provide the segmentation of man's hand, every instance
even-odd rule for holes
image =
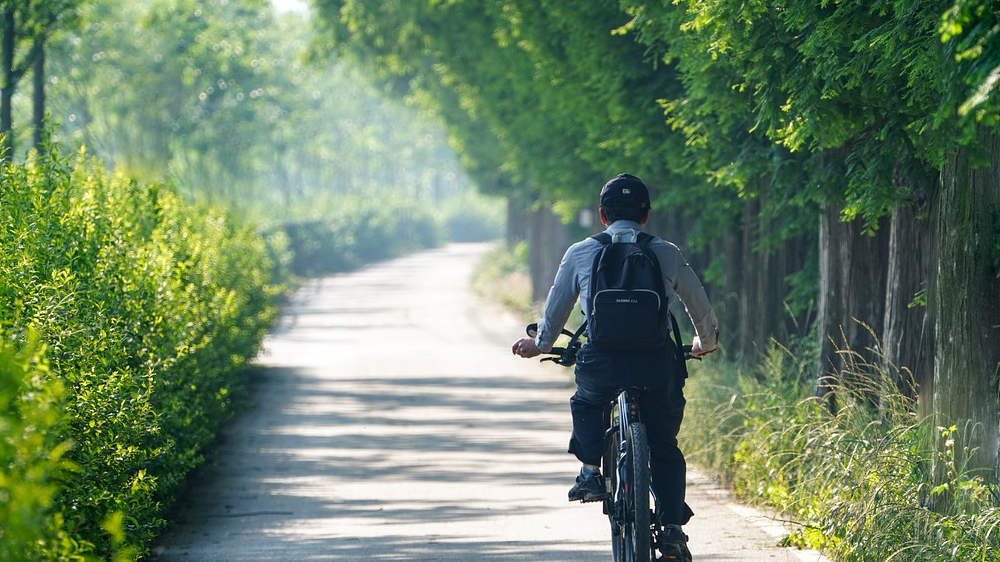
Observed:
[[[691,355],[696,358],[700,358],[705,356],[715,351],[714,350],[704,351],[702,348],[701,340],[698,336],[694,336],[692,342],[691,351]]]
[[[513,354],[517,355],[523,358],[530,358],[535,357],[541,354],[541,352],[536,345],[534,339],[529,337],[525,337],[518,340],[513,344],[512,349]]]

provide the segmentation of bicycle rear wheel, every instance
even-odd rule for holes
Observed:
[[[621,435],[616,426],[609,434],[606,444],[606,451],[603,459],[604,475],[609,484],[611,495],[604,503],[604,512],[608,516],[611,529],[611,534],[613,557],[614,562],[626,562],[625,535],[623,525],[619,522],[623,521],[623,498],[618,498],[619,482],[619,461],[621,449]]]
[[[605,511],[608,515],[611,527],[613,556],[614,562],[648,562],[653,560],[651,532],[649,449],[644,425],[638,422],[630,424],[623,454],[621,454],[621,435],[616,431],[609,441],[604,460],[606,471],[605,477],[611,479],[611,489],[615,491],[614,495],[605,502]]]
[[[626,444],[627,454],[627,469],[632,480],[626,490],[626,502],[624,536],[627,562],[649,562],[652,558],[651,531],[649,451],[645,425],[641,423],[632,423],[629,427],[629,436]]]

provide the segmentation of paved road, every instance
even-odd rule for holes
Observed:
[[[520,321],[470,295],[467,280],[485,245],[455,245],[363,269],[356,273],[312,281],[295,295],[277,329],[267,340],[252,381],[255,409],[238,417],[223,434],[211,468],[193,484],[172,525],[156,544],[152,558],[158,562],[395,561],[546,561],[603,562],[610,561],[607,524],[598,504],[571,504],[564,498],[579,465],[565,451],[569,430],[568,399],[572,391],[567,370],[511,356],[508,344],[521,334]],[[693,474],[689,499],[697,515],[688,528],[696,561],[819,561],[818,555],[777,548],[763,517],[733,505],[708,479]]]

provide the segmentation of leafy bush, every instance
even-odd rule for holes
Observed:
[[[22,404],[36,396],[31,388],[65,389],[63,415],[29,427],[51,451],[60,452],[58,443],[73,443],[66,455],[54,455],[51,462],[71,461],[75,471],[58,481],[51,507],[39,500],[32,514],[19,512],[9,527],[20,529],[44,511],[48,525],[34,528],[38,536],[24,539],[37,551],[26,559],[117,556],[126,559],[142,553],[164,523],[163,516],[222,422],[232,413],[243,382],[243,366],[256,352],[275,315],[275,299],[282,291],[282,247],[271,245],[247,227],[231,224],[222,214],[184,204],[172,191],[162,186],[143,186],[107,172],[82,156],[70,164],[52,156],[21,165],[5,165],[0,178],[0,323],[18,340],[27,341],[34,332],[45,347],[50,370],[40,369],[36,384],[0,388],[0,404]],[[2,431],[8,440],[14,424]]]
[[[70,162],[53,155],[0,169],[0,379],[0,560],[132,560],[142,555],[165,522],[163,517],[223,422],[233,413],[243,389],[243,367],[256,353],[276,314],[276,301],[285,291],[288,268],[304,273],[338,271],[440,243],[440,229],[430,210],[413,202],[340,199],[310,209],[330,218],[288,222],[261,235],[215,211],[186,204],[166,185],[140,185],[81,156]]]
[[[526,242],[522,242],[513,247],[499,245],[488,252],[476,267],[473,273],[472,286],[475,292],[493,302],[499,303],[506,308],[514,311],[528,322],[535,321],[538,312],[537,307],[531,300],[532,292],[530,278],[528,271],[528,247]]]
[[[454,196],[443,203],[439,209],[440,220],[448,240],[456,242],[478,242],[496,240],[502,236],[506,218],[506,210],[503,200],[487,197],[470,191]]]
[[[869,366],[848,378],[869,383],[860,387],[835,389],[839,405],[835,414],[802,383],[807,363],[787,350],[774,347],[756,373],[742,373],[720,362],[696,366],[687,388],[689,405],[681,442],[691,460],[719,471],[742,498],[768,505],[795,522],[788,542],[825,549],[845,562],[1000,560],[1000,513],[996,501],[996,490],[964,468],[962,461],[974,447],[973,428],[939,427],[935,420],[917,420],[911,400],[896,392],[887,375]]]
[[[0,462],[0,560],[27,560],[37,556],[36,545],[41,530],[53,523],[46,517],[57,489],[57,480],[71,465],[62,458],[71,442],[60,442],[57,431],[47,431],[60,423],[64,392],[62,381],[49,376],[48,366],[42,358],[40,346],[32,333],[24,345],[19,347],[6,342],[0,343]]]
[[[285,220],[274,228],[287,236],[293,257],[292,268],[297,275],[312,276],[351,270],[364,264],[398,256],[413,251],[437,246],[441,240],[440,228],[429,208],[416,202],[390,198],[376,200],[359,197],[339,197],[332,199],[318,199],[307,209],[293,211],[293,215],[307,218]]]

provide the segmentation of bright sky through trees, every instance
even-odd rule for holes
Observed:
[[[272,0],[272,3],[277,11],[280,12],[290,11],[303,13],[308,12],[308,4],[303,0]]]

